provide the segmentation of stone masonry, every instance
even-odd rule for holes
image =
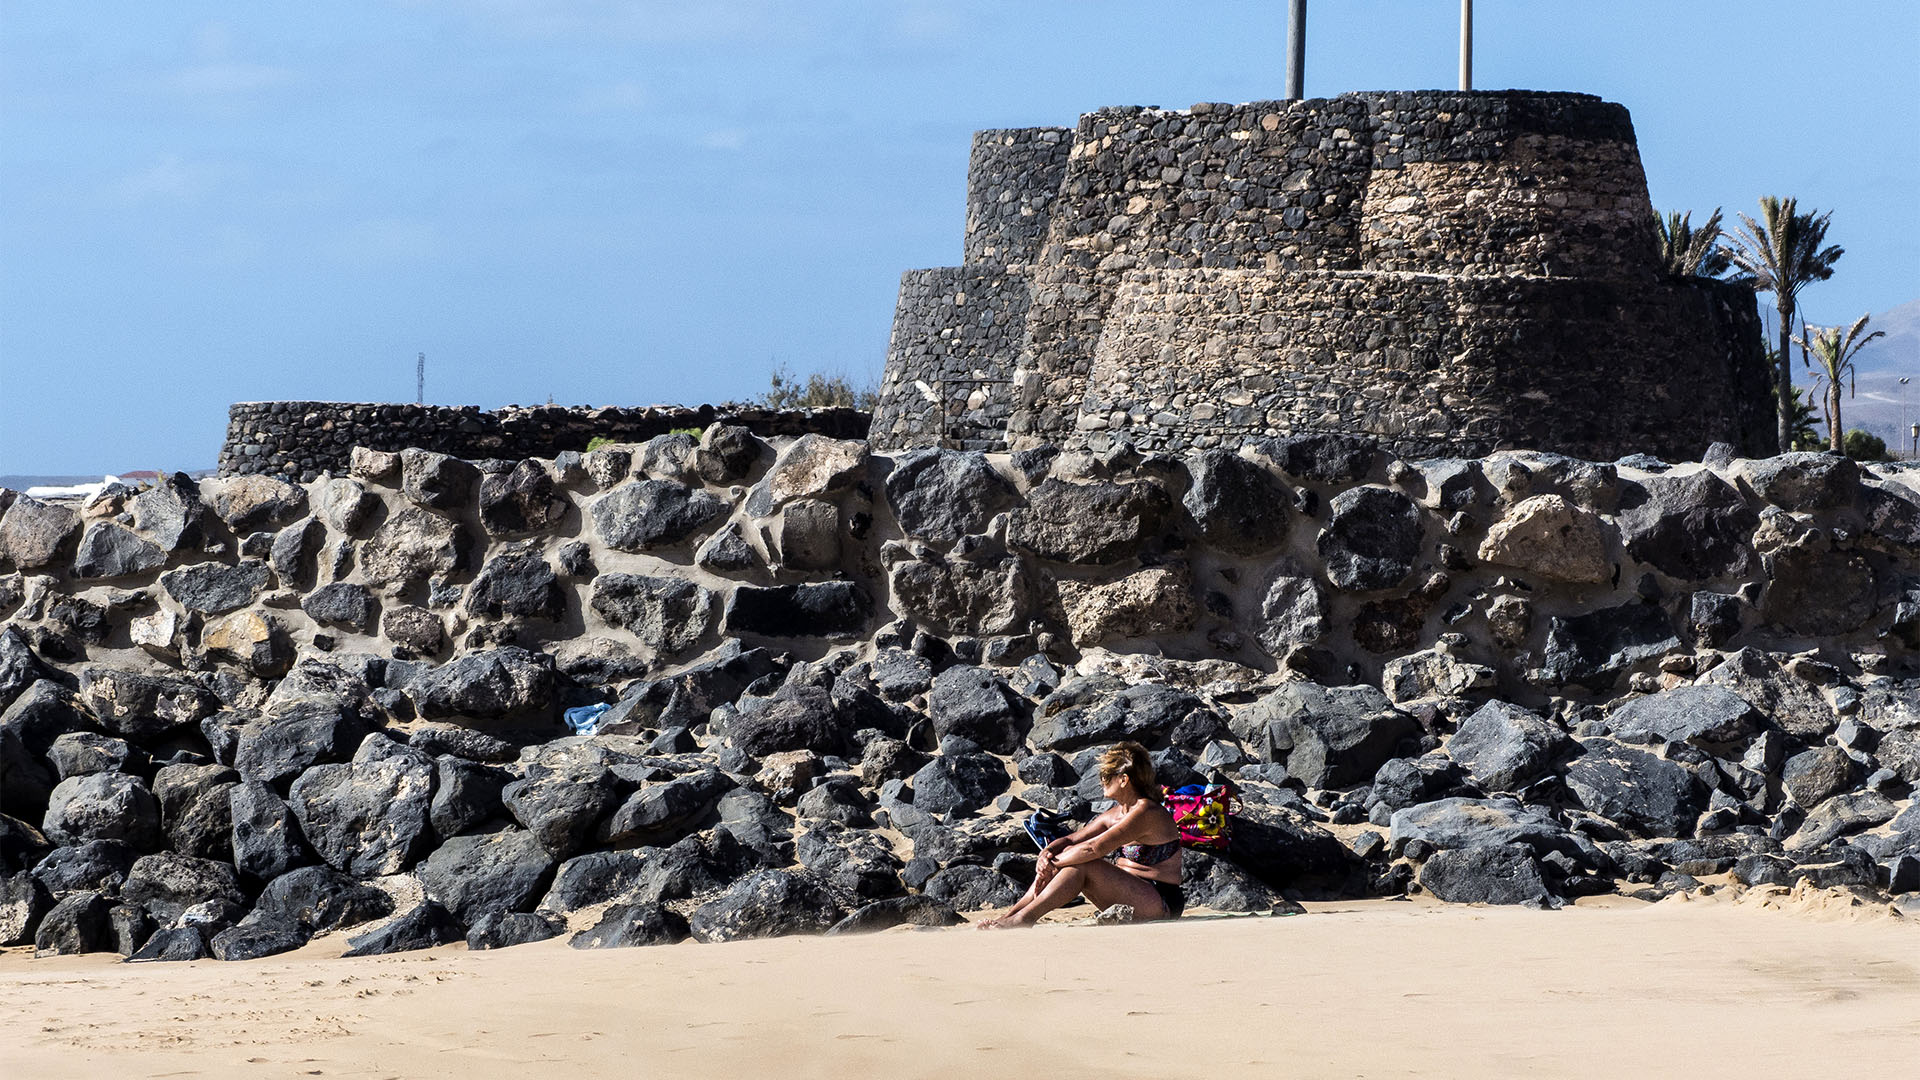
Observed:
[[[1708,280],[1668,280],[1657,265],[1650,204],[1627,110],[1587,95],[1505,91],[1357,93],[1310,101],[1099,110],[1072,129],[981,132],[971,161],[966,266],[905,275],[872,439],[881,447],[1062,445],[1099,450],[1122,438],[1139,448],[1179,451],[1306,433],[1367,433],[1408,458],[1529,448],[1604,460],[1640,451],[1672,459],[1695,458],[1714,440],[1755,455],[1775,450],[1759,327],[1752,291]]]

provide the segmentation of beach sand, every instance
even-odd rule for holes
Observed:
[[[104,956],[38,959],[19,949],[0,956],[0,1076],[7,1080],[154,1077],[876,1077],[1636,1077],[1725,1074],[1758,1078],[1911,1072],[1920,1060],[1920,921],[1839,900],[1678,899],[1651,906],[1619,901],[1552,912],[1381,901],[1315,905],[1293,917],[1200,917],[1140,926],[1045,925],[1028,932],[927,931],[583,952],[557,941],[479,954],[452,947],[390,957],[343,960],[344,936],[325,937],[299,952],[256,962],[128,965]]]

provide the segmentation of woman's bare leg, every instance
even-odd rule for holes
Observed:
[[[975,925],[981,928],[997,928],[1016,918],[1019,914],[1032,904],[1045,884],[1040,876],[1036,875],[1025,894],[1008,910],[993,918],[983,920]]]
[[[998,927],[1030,927],[1047,913],[1063,905],[1080,894],[1092,865],[1106,864],[1090,864],[1086,866],[1061,867],[1043,886],[1036,880],[1039,891],[1030,899],[1026,899],[992,924]]]
[[[1152,883],[1108,863],[1088,864],[1088,874],[1083,889],[1089,901],[1100,911],[1115,904],[1125,904],[1134,908],[1137,919],[1143,921],[1168,917],[1171,913]]]

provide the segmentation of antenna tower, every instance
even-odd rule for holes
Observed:
[[[424,385],[425,357],[423,352],[418,354],[416,365],[416,404],[424,404]]]

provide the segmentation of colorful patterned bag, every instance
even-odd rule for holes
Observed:
[[[1230,784],[1192,785],[1166,791],[1163,800],[1179,831],[1180,841],[1184,847],[1224,851],[1229,847],[1232,816],[1238,811],[1240,802],[1237,792]]]

